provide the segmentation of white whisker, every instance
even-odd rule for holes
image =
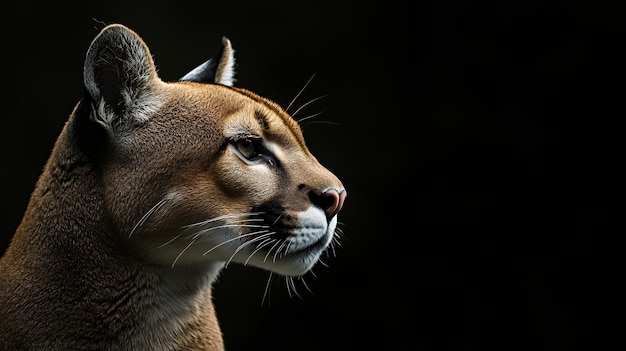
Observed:
[[[276,246],[276,245],[281,244],[281,240],[277,239],[275,239],[276,241],[268,251],[265,257],[264,258],[264,262],[266,262],[271,252]]]
[[[255,242],[256,241],[261,240],[268,232],[264,230],[261,231],[253,232],[246,235],[250,235],[263,234],[259,236],[243,243],[239,246],[237,248],[231,256],[227,261],[225,265],[226,266],[230,265],[229,264],[238,252],[239,252],[245,247]]]
[[[273,262],[276,262],[277,256],[280,252],[282,248],[287,247],[288,247],[289,240],[282,240],[282,241],[281,245],[277,248],[273,256]],[[288,251],[285,251],[285,255],[287,252]]]
[[[306,123],[299,124],[302,126],[313,124],[328,124],[337,126],[341,126],[342,124],[337,122],[327,121],[306,121]],[[311,116],[309,117],[313,117],[315,116]]]
[[[305,277],[300,277],[300,280],[305,287],[309,292],[310,293],[313,295],[315,294],[313,292],[306,283],[305,279],[303,278]]]
[[[156,247],[158,250],[158,248],[162,248],[168,245],[178,239],[182,234],[183,233],[179,234],[173,238],[162,244]]]
[[[272,271],[271,273],[270,271],[269,275],[264,292],[261,303],[261,305],[263,305],[267,297],[268,304],[271,305],[270,294],[270,288],[273,275]]]
[[[318,260],[319,263],[325,267],[329,267],[328,264],[327,264],[324,262],[323,261],[321,258],[321,256]]]
[[[247,265],[248,262],[252,257],[255,254],[263,248],[268,245],[276,239],[274,239],[270,238],[272,237],[270,236],[276,232],[270,232],[267,234],[262,236],[265,237],[265,238],[261,244],[251,253],[244,263],[244,265]]]
[[[341,246],[341,240],[340,242],[339,236],[337,232],[335,232],[330,243],[329,248],[331,250],[326,250],[328,256],[331,256],[331,252],[332,253],[332,257],[337,257],[336,246]]]
[[[183,249],[175,259],[172,264],[171,268],[174,268],[175,265],[178,260],[183,254],[196,240],[194,239],[192,240],[191,240],[189,244]]]
[[[221,225],[213,227],[206,228],[201,230],[197,232],[192,236],[194,239],[200,236],[204,235],[209,232],[215,230],[227,228],[258,228],[267,229],[270,227],[266,225],[258,225],[236,224],[223,224],[225,225]]]
[[[299,108],[292,114],[292,117],[296,116],[301,110],[312,103],[328,96],[327,94],[320,96],[311,100],[304,104]]]
[[[189,228],[198,226],[202,226],[218,221],[226,219],[241,217],[248,216],[261,215],[265,213],[263,212],[248,212],[250,213],[246,213],[232,214],[224,215],[212,218],[211,219],[195,223],[183,226],[182,228]],[[247,220],[262,221],[262,219],[261,219],[249,219]]]
[[[291,287],[289,283],[290,281],[289,282],[290,277],[286,276],[285,278],[284,276],[288,295],[291,299],[292,298],[291,289]]]
[[[324,112],[319,112],[312,115],[307,116],[297,120],[298,124],[300,124],[301,125],[303,121],[305,121],[309,119],[314,118],[322,114]]]
[[[286,277],[287,288],[289,296],[292,297],[291,291],[293,291],[293,294],[299,298],[302,299],[301,295],[297,292],[297,289],[294,282],[294,278],[289,276],[290,277]]]
[[[303,92],[310,83],[315,76],[316,74],[315,72],[309,79],[306,83],[300,90],[296,96],[294,97],[285,110],[286,111],[288,111],[292,105],[298,98]]]
[[[283,213],[282,213],[273,221],[272,226],[276,224],[283,215]]]
[[[137,229],[139,227],[145,223],[145,222],[148,218],[150,216],[156,211],[162,207],[165,203],[173,199],[171,198],[173,197],[165,197],[160,200],[145,213],[142,217],[135,225],[130,232],[128,237],[130,238]]]
[[[243,238],[251,235],[255,235],[255,233],[248,233],[250,234],[246,234],[238,236],[222,242],[221,243],[214,246],[210,249],[206,251],[203,255],[204,256],[215,249],[231,242],[242,239]]]

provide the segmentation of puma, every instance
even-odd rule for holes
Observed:
[[[84,64],[84,94],[71,113],[38,180],[22,220],[0,263],[0,349],[10,350],[224,350],[224,342],[212,299],[212,285],[228,261],[248,265],[286,276],[300,276],[310,271],[337,234],[337,217],[347,193],[339,179],[319,163],[307,148],[299,123],[275,103],[245,89],[234,87],[234,50],[226,37],[218,54],[173,83],[159,79],[151,54],[143,39],[124,25],[115,24],[104,27],[91,43]]]

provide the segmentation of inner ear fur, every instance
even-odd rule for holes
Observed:
[[[92,42],[86,56],[84,67],[84,84],[93,106],[91,119],[105,127],[113,133],[120,129],[144,122],[157,106],[158,102],[154,95],[154,84],[160,81],[157,75],[155,66],[149,50],[145,43],[135,32],[120,24],[115,24],[104,27]]]

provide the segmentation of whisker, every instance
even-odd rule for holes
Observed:
[[[201,230],[197,232],[192,236],[194,239],[207,233],[214,230],[226,228],[258,228],[267,229],[270,227],[266,225],[256,225],[238,224],[234,223],[236,224],[226,224],[218,226],[206,228]]]
[[[254,254],[255,254],[263,248],[271,243],[277,239],[273,239],[272,240],[271,235],[276,233],[275,232],[271,232],[266,235],[263,235],[263,237],[266,237],[262,243],[252,252],[248,258],[244,263],[244,265],[247,265],[248,262]]]
[[[254,243],[261,240],[268,240],[271,235],[275,233],[276,232],[271,232],[263,230],[263,231],[254,232],[257,234],[262,234],[258,236],[257,237],[243,243],[238,249],[239,250],[243,248],[243,247]]]
[[[327,250],[326,251],[328,257],[337,257],[337,247],[342,245],[340,232],[342,232],[338,229],[336,229],[334,234],[329,245],[329,249]]]
[[[183,254],[196,240],[197,239],[192,239],[189,244],[183,249],[175,259],[172,264],[171,268],[174,268],[175,265],[178,260]]]
[[[304,108],[312,103],[328,96],[328,94],[326,94],[321,96],[320,96],[311,100],[304,104],[293,113],[291,114],[293,118],[294,117]]]
[[[293,246],[294,241],[290,240],[289,241],[285,249],[285,255],[287,255],[287,253],[288,253],[291,246],[292,244]]]
[[[337,255],[335,248],[335,238],[333,235],[333,239],[331,241],[329,246],[330,250],[326,250],[327,254],[329,252],[332,252],[332,256],[334,257],[338,256]],[[331,255],[329,254],[328,254],[329,256]]]
[[[306,83],[300,90],[296,96],[294,97],[285,110],[286,111],[288,111],[292,105],[299,97],[310,83],[315,76],[316,74],[315,72],[309,79]]]
[[[173,238],[162,244],[156,247],[157,249],[162,248],[168,245],[178,239],[182,234],[183,233],[179,234]]]
[[[289,241],[287,240],[282,240],[282,241],[281,245],[277,248],[275,253],[273,256],[273,262],[276,262],[277,256],[280,252],[282,248],[290,246],[288,245]],[[287,252],[285,249],[285,256]]]
[[[343,229],[340,227],[338,226],[343,225],[345,224],[342,222],[338,222],[337,225],[335,232],[341,236],[345,235],[344,234]]]
[[[283,213],[282,213],[273,221],[272,226],[276,224],[278,221],[283,215]]]
[[[289,283],[289,278],[291,278],[287,276],[286,278],[285,276],[285,281],[288,295],[291,299],[293,297],[291,293],[291,287]]]
[[[130,232],[128,237],[130,238],[137,229],[139,227],[144,224],[148,217],[152,215],[155,211],[159,210],[164,204],[173,199],[170,197],[164,197],[156,203],[153,207],[149,209],[135,225]]]
[[[204,229],[195,233],[192,237],[192,241],[196,239],[200,236],[207,233],[209,231],[214,229],[218,229],[223,228],[228,226],[226,225],[222,225],[224,226],[218,226]],[[177,235],[177,236],[158,246],[155,248],[161,248],[166,246],[170,244],[179,238],[182,234],[182,233]],[[233,224],[230,226],[237,227],[255,227],[251,225],[241,225]],[[262,221],[262,219],[250,219],[250,221]],[[193,225],[189,225],[181,227],[187,229],[191,227]],[[257,227],[266,228],[266,226],[256,226]]]
[[[291,286],[291,291],[293,291],[294,295],[301,299],[302,299],[302,297],[298,292],[293,277],[287,277],[287,282],[288,292],[290,291],[289,286]],[[291,296],[293,295],[289,294],[290,297],[293,297]]]
[[[299,279],[305,287],[309,292],[310,293],[313,295],[315,294],[313,292],[306,283],[305,279],[303,278],[305,277],[300,277],[300,279]]]
[[[342,245],[343,234],[341,230],[342,229],[336,229],[333,235],[333,241],[336,241],[338,245]]]
[[[312,124],[326,124],[338,126],[341,126],[342,124],[337,122],[327,121],[308,121],[305,123],[301,123],[300,125],[301,127]],[[311,116],[309,117],[313,117],[315,116]]]
[[[222,242],[214,246],[210,249],[206,251],[203,255],[204,256],[215,249],[219,247],[234,241],[237,240],[239,240],[243,238],[251,235],[255,235],[255,233],[249,233],[247,234],[241,235]]]
[[[302,118],[297,120],[297,123],[301,125],[303,124],[301,123],[309,119],[314,118],[322,114],[324,112],[322,111]]]
[[[246,213],[232,214],[224,215],[212,218],[211,219],[195,223],[183,226],[182,229],[189,228],[199,226],[203,226],[207,224],[226,219],[241,217],[248,216],[261,215],[265,213],[263,212],[248,212],[250,213]],[[251,220],[258,221],[262,221],[262,219],[251,219],[253,218],[247,220]]]
[[[282,240],[276,239],[276,243],[273,245],[272,246],[268,251],[265,257],[264,256],[264,261],[267,261],[267,259],[271,252],[274,248],[275,246],[276,248],[276,245],[280,244]]]
[[[336,227],[333,237],[334,242],[335,241],[340,245],[342,244],[342,240],[345,238],[343,229]]]
[[[262,231],[253,232],[246,235],[256,234],[259,234],[264,233],[261,235],[251,240],[245,242],[238,247],[231,256],[226,263],[225,266],[228,266],[229,264],[238,252],[240,251],[245,247],[255,242],[256,241],[260,240],[267,235],[270,233],[264,230]]]
[[[270,288],[273,275],[272,271],[271,273],[270,271],[269,275],[264,292],[261,303],[261,305],[263,305],[267,296],[268,305],[272,306],[271,305],[270,294]]]

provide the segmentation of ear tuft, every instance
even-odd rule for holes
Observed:
[[[124,26],[117,23],[103,28],[92,42],[86,56],[84,67],[84,85],[91,99],[93,108],[91,118],[108,129],[113,133],[119,131],[121,126],[126,128],[146,121],[149,115],[158,109],[159,99],[155,97],[155,84],[161,81],[157,75],[155,66],[148,48],[141,38],[135,32]]]
[[[235,77],[235,63],[234,52],[230,40],[223,36],[222,41],[222,48],[215,56],[195,68],[180,79],[180,81],[189,81],[203,83],[214,83],[232,87],[236,80]]]

